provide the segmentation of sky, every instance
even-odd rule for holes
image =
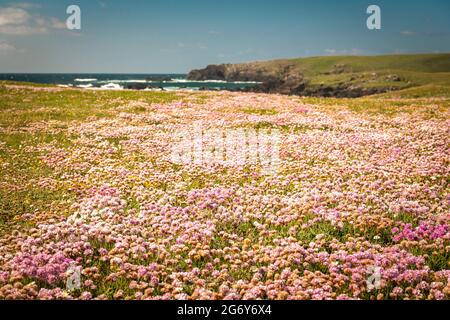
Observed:
[[[46,0],[28,0],[22,1],[0,0],[0,73],[18,72],[29,73],[185,73],[194,68],[201,68],[209,64],[228,63],[295,57],[331,55],[365,55],[450,52],[450,0],[415,1],[411,0],[317,0],[313,1],[291,0],[228,0],[224,1],[202,0]],[[81,30],[70,30],[66,28],[67,8],[71,5],[78,5],[81,10]],[[369,30],[365,22],[369,16],[366,12],[369,5],[378,5],[381,10],[381,30]]]

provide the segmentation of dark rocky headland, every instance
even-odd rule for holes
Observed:
[[[429,54],[425,55],[348,56],[336,57],[317,57],[233,64],[210,65],[203,69],[193,70],[188,74],[187,79],[195,81],[204,80],[245,81],[254,81],[262,83],[250,88],[237,90],[293,95],[327,97],[359,97],[419,86],[433,83],[433,77],[425,76],[434,72],[438,73],[450,71],[450,54]]]

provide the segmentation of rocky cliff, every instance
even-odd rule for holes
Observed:
[[[209,65],[205,69],[193,70],[189,73],[187,78],[190,80],[210,80],[235,81],[253,81],[261,83],[254,87],[245,89],[247,91],[293,95],[332,97],[358,97],[395,90],[395,87],[386,86],[374,87],[370,88],[349,82],[348,84],[344,82],[332,85],[328,85],[324,83],[316,85],[311,84],[310,80],[299,67],[294,64],[284,63],[269,64],[263,63],[246,63],[244,64],[233,64]],[[324,74],[330,75],[344,73],[346,67],[342,65],[336,65],[328,72]]]
[[[443,72],[450,72],[450,54],[423,54],[419,55],[354,56],[328,57],[317,57],[234,64],[210,65],[203,69],[193,70],[188,74],[188,80],[258,81],[262,83],[254,87],[245,89],[250,91],[310,96],[339,97],[357,97],[431,84],[439,81],[447,83]]]
[[[265,92],[290,94],[297,90],[297,87],[303,85],[304,79],[302,74],[295,66],[290,64],[278,65],[268,65],[256,62],[255,63],[235,64],[210,65],[203,69],[191,71],[188,75],[188,80],[212,80],[235,81],[251,81],[260,82],[261,84],[248,90],[260,91]]]

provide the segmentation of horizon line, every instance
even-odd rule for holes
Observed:
[[[352,57],[356,58],[361,57],[372,57],[395,56],[434,55],[450,55],[450,52],[419,52],[417,53],[397,53],[375,54],[362,54],[354,55],[350,54],[334,55],[318,55],[278,58],[262,60],[250,60],[242,62],[234,62],[212,63],[205,64],[202,68],[205,68],[210,65],[242,64],[251,63],[265,62],[278,61],[300,59],[323,58],[333,58]],[[42,72],[7,72],[0,71],[0,74],[79,74],[118,75],[123,75],[127,74],[134,75],[187,75],[191,71],[196,69],[196,68],[183,72],[103,72],[92,72],[94,71],[86,72],[59,72],[61,71],[53,72],[46,71]]]

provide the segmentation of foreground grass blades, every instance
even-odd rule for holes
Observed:
[[[0,87],[0,299],[448,299],[450,295],[449,99],[444,97],[382,96],[354,100],[309,98],[239,93],[168,93],[71,90],[3,83]],[[174,164],[170,158],[173,132],[200,120],[209,128],[231,128],[277,129],[281,133],[280,164],[277,174],[264,176],[258,164]],[[72,291],[67,288],[70,266],[80,269],[81,285]],[[376,268],[380,274],[379,284],[372,289],[367,282]]]

